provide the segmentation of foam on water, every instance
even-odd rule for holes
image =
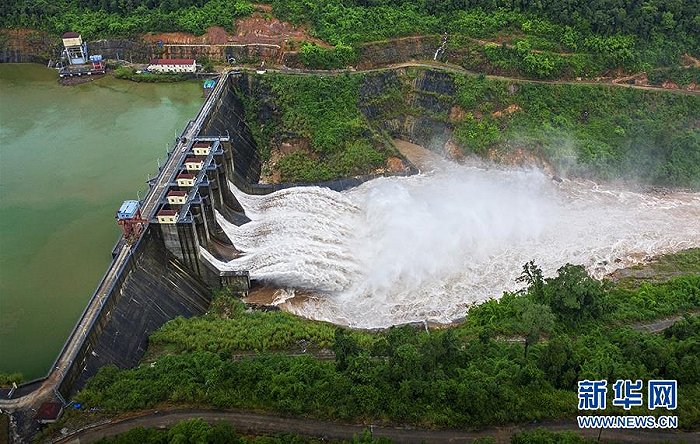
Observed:
[[[538,170],[502,170],[443,165],[438,171],[410,177],[379,178],[342,193],[316,187],[291,188],[265,196],[249,196],[230,186],[252,221],[238,228],[217,213],[217,220],[236,247],[246,254],[226,264],[211,258],[223,270],[250,270],[251,277],[278,286],[312,290],[318,297],[284,306],[301,316],[360,327],[382,327],[400,323],[427,320],[445,323],[463,316],[470,305],[518,288],[515,280],[526,261],[534,260],[549,276],[567,262],[584,265],[596,277],[659,254],[700,246],[700,193],[645,194],[599,186],[591,182],[564,181],[554,182]]]

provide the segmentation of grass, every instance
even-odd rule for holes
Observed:
[[[282,311],[246,311],[243,304],[225,292],[220,292],[214,298],[210,312],[205,316],[186,319],[180,317],[170,321],[150,336],[148,360],[152,361],[163,355],[197,351],[206,351],[229,355],[244,352],[266,353],[278,351],[291,351],[328,349],[333,345],[336,326],[328,323],[306,320]],[[352,330],[351,334],[356,341],[366,347],[370,347],[377,339],[369,333]]]
[[[614,279],[620,287],[632,289],[637,288],[645,283],[650,283],[661,282],[677,276],[686,275],[700,275],[700,248],[695,248],[672,254],[664,255],[657,257],[650,263],[639,264],[620,270],[614,274]]]

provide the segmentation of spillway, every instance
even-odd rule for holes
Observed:
[[[202,250],[220,270],[250,270],[251,278],[288,289],[302,289],[314,296],[285,302],[284,308],[305,317],[358,327],[379,327],[425,320],[445,323],[464,316],[470,305],[518,288],[515,280],[526,261],[535,260],[548,277],[565,263],[584,264],[592,275],[599,278],[619,268],[635,264],[656,255],[700,246],[700,193],[641,193],[585,181],[554,181],[539,170],[505,169],[442,165],[431,172],[408,177],[379,178],[342,193],[319,187],[291,188],[263,196],[250,196],[229,185],[251,222],[237,227],[218,213],[215,219],[242,255],[230,262],[218,261]]]

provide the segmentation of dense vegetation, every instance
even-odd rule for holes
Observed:
[[[209,26],[220,26],[232,31],[234,18],[251,14],[253,10],[252,4],[245,0],[131,0],[125,1],[103,0],[3,0],[0,4],[0,27],[23,27],[43,30],[56,34],[72,31],[80,32],[86,39],[129,36],[140,33],[155,32],[178,31],[203,34]]]
[[[694,45],[698,43],[692,34],[697,33],[700,22],[698,7],[691,2],[677,2],[665,0],[646,1],[642,7],[632,1],[598,0],[583,2],[576,0],[560,0],[545,2],[498,0],[282,0],[272,0],[275,11],[290,19],[311,22],[322,36],[330,40],[343,40],[346,36],[355,34],[346,30],[365,30],[367,22],[375,24],[369,32],[385,32],[384,37],[405,33],[412,33],[420,26],[439,32],[443,29],[430,27],[443,24],[446,18],[471,10],[512,12],[537,14],[562,25],[568,25],[581,30],[607,35],[622,33],[638,36],[648,40],[665,39],[676,42],[688,41]],[[379,40],[375,36],[364,40]]]
[[[309,23],[315,36],[335,44],[356,44],[409,35],[450,33],[449,52],[456,52],[448,57],[468,68],[497,73],[543,78],[589,76],[599,75],[612,68],[622,67],[628,70],[648,70],[653,67],[679,64],[682,52],[699,53],[700,47],[698,32],[700,28],[700,10],[690,3],[659,0],[645,3],[641,8],[634,2],[600,0],[593,3],[565,0],[554,2],[518,2],[491,0],[410,1],[406,0],[274,0],[274,12],[281,18],[297,23]],[[489,43],[473,39],[486,39]]]
[[[169,353],[199,350],[206,344],[206,350],[217,353],[232,354],[239,352],[267,352],[285,350],[319,349],[330,348],[334,342],[335,327],[331,324],[305,320],[281,311],[265,312],[244,312],[244,306],[234,299],[226,291],[215,294],[209,312],[204,316],[190,319],[176,318],[151,335],[150,339],[151,349]],[[351,334],[358,343],[369,345],[374,339],[373,335],[354,330]]]
[[[23,381],[23,375],[20,373],[12,373],[8,374],[4,373],[0,373],[0,387],[12,386],[13,382],[18,384]]]
[[[622,177],[663,185],[700,186],[700,131],[697,127],[697,118],[700,114],[700,101],[699,97],[657,94],[652,92],[572,85],[521,84],[515,94],[509,94],[507,83],[466,76],[455,78],[459,86],[457,101],[471,116],[482,115],[481,119],[468,118],[456,125],[455,137],[468,149],[477,153],[492,145],[506,151],[518,146],[538,147],[544,155],[565,171],[580,174],[591,172],[599,178],[610,179]],[[497,117],[493,112],[517,104],[521,111]]]
[[[663,0],[646,1],[641,7],[636,1],[598,0],[589,3],[573,0],[542,2],[490,0],[290,0],[272,0],[274,13],[281,19],[308,25],[312,34],[333,44],[336,48],[326,48],[306,43],[301,47],[301,60],[307,67],[328,69],[353,65],[358,59],[357,47],[362,43],[409,35],[449,33],[447,60],[484,72],[540,78],[565,78],[598,76],[616,68],[623,68],[628,71],[649,71],[656,67],[680,65],[682,53],[700,54],[700,11],[694,2]],[[51,2],[44,0],[10,0],[0,4],[0,27],[26,27],[45,30],[57,34],[70,30],[80,31],[86,38],[125,36],[148,32],[181,31],[202,34],[210,26],[220,26],[232,31],[234,19],[252,13],[255,8],[247,0],[62,0]]]
[[[362,79],[358,76],[308,77],[267,74],[263,77],[258,77],[254,94],[240,94],[246,106],[246,117],[264,159],[270,159],[272,145],[286,139],[302,139],[310,142],[308,151],[298,151],[284,155],[276,164],[283,182],[314,182],[360,174],[366,174],[384,163],[389,147],[386,142],[378,138],[356,105],[359,100],[359,86]]]
[[[643,91],[597,88],[591,86],[522,84],[512,99],[507,97],[505,84],[465,77],[460,89],[459,102],[478,100],[487,92],[494,94],[491,100],[482,101],[468,109],[475,113],[480,110],[486,116],[480,122],[492,131],[494,141],[502,150],[521,144],[532,147],[541,147],[542,152],[558,166],[575,174],[585,174],[589,172],[602,179],[628,178],[654,184],[700,187],[700,130],[696,127],[697,117],[700,113],[700,100],[696,97],[685,97],[657,94]],[[482,141],[485,136],[469,132],[473,124],[469,121],[457,125],[456,136],[466,148],[477,151],[491,144],[491,140]],[[508,102],[515,103],[523,110],[499,119],[485,113],[491,106],[497,109],[507,106]],[[503,128],[496,134],[494,127]]]
[[[254,89],[241,95],[247,107],[246,116],[263,156],[268,159],[271,147],[287,139],[309,140],[310,150],[288,154],[277,163],[283,181],[313,181],[368,172],[380,165],[389,151],[384,148],[390,136],[415,137],[421,128],[405,129],[395,127],[396,119],[419,117],[432,120],[445,130],[435,137],[444,137],[450,133],[464,152],[487,157],[497,157],[524,149],[553,164],[560,173],[604,179],[626,179],[637,182],[668,186],[700,187],[700,97],[611,87],[506,82],[478,76],[417,70],[321,77],[269,75],[256,81]],[[391,122],[391,135],[383,130]]]
[[[700,68],[696,67],[684,68],[679,68],[675,67],[667,70],[660,70],[649,73],[649,83],[655,85],[660,85],[667,80],[674,82],[681,87],[685,87],[691,84],[691,83],[700,84]]]
[[[700,426],[700,316],[688,316],[660,334],[644,333],[628,326],[616,326],[641,317],[650,318],[700,308],[700,276],[679,276],[667,282],[622,288],[591,279],[580,266],[566,265],[554,277],[545,279],[533,263],[525,265],[521,278],[527,289],[472,308],[465,323],[456,328],[426,332],[405,326],[371,334],[372,340],[340,328],[334,332],[333,347],[335,362],[277,353],[232,359],[232,349],[244,345],[206,340],[194,343],[185,338],[193,329],[188,323],[206,331],[213,324],[212,336],[221,334],[225,321],[235,331],[237,323],[248,322],[250,336],[258,337],[252,323],[241,319],[253,315],[264,333],[271,327],[262,327],[265,319],[275,326],[277,338],[290,336],[298,329],[279,313],[247,313],[219,300],[226,313],[236,312],[233,319],[220,321],[214,311],[203,319],[178,320],[165,327],[157,340],[160,346],[169,341],[173,350],[190,350],[180,354],[152,357],[154,361],[129,370],[104,367],[76,398],[88,406],[111,411],[152,407],[162,402],[200,403],[218,407],[262,408],[297,415],[312,415],[320,418],[411,423],[424,426],[476,426],[568,417],[576,414],[576,382],[582,379],[655,378],[678,379],[680,393],[677,414],[683,427]],[[641,406],[632,410],[630,414],[660,414],[660,410],[649,412]],[[307,330],[309,342],[323,343],[313,336],[321,330]],[[294,343],[297,338],[279,341],[279,345]]]
[[[300,57],[304,66],[315,69],[336,69],[346,67],[355,63],[357,59],[357,55],[353,48],[347,45],[340,43],[332,48],[327,48],[309,43],[304,43],[301,48],[300,53]]]

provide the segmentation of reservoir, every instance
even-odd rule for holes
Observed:
[[[113,215],[123,200],[142,197],[147,189],[146,178],[157,173],[157,158],[164,159],[168,148],[190,119],[194,118],[203,101],[200,84],[196,82],[169,84],[139,84],[107,77],[76,86],[61,86],[57,81],[57,72],[37,65],[0,65],[0,373],[21,372],[27,380],[43,376],[55,358],[110,262],[112,249],[120,233]]]

